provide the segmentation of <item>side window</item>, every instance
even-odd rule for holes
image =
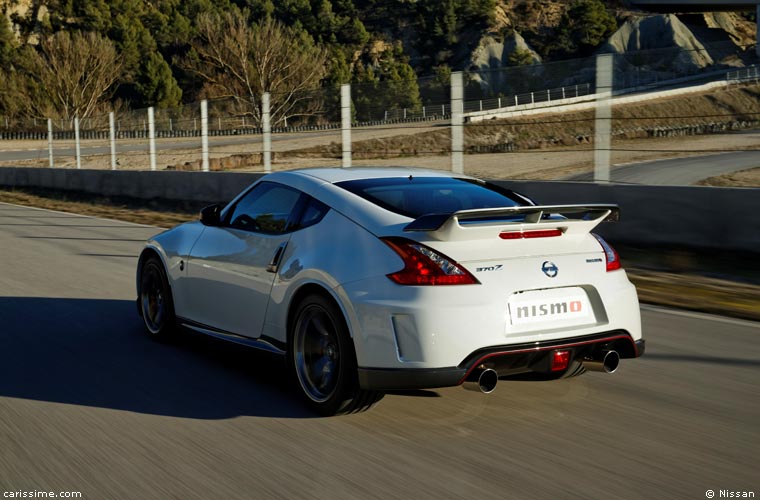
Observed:
[[[313,198],[309,198],[308,202],[306,203],[298,225],[298,229],[302,229],[319,223],[329,210],[329,207],[323,203]]]
[[[289,231],[293,212],[302,194],[298,191],[272,182],[262,182],[249,192],[233,207],[227,219],[227,226],[242,230],[274,234],[283,233]]]

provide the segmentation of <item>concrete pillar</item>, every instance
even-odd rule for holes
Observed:
[[[48,145],[49,161],[49,165],[51,168],[54,167],[53,141],[53,134],[52,119],[47,119],[48,135]]]
[[[342,167],[347,168],[351,167],[352,154],[351,133],[351,91],[350,84],[343,84],[341,87],[341,127],[342,149]]]
[[[269,92],[265,92],[262,96],[262,125],[263,163],[265,173],[271,173],[271,155],[272,151],[271,128],[271,98]]]
[[[75,116],[74,120],[75,142],[75,149],[76,165],[77,169],[81,169],[81,153],[80,132],[80,128],[79,118]]]
[[[209,171],[209,157],[208,134],[208,104],[207,100],[202,100],[200,105],[201,115],[201,131],[202,163],[202,171],[207,172]]]
[[[464,164],[463,160],[464,144],[463,130],[464,126],[463,89],[463,72],[451,72],[451,164],[452,172],[457,173],[464,173]]]
[[[613,54],[601,54],[596,57],[596,109],[594,155],[594,182],[610,182],[611,120],[611,106],[613,66]]]
[[[116,171],[117,167],[116,151],[115,132],[115,119],[114,112],[109,112],[109,137],[111,157],[111,169]]]
[[[155,131],[155,120],[154,107],[148,107],[148,129],[149,149],[149,153],[150,167],[151,171],[155,171],[157,169],[156,164],[156,154]]]
[[[758,43],[758,39],[760,39],[760,3],[758,3],[756,7],[756,24],[757,28],[756,39],[756,55],[760,56],[760,43]]]

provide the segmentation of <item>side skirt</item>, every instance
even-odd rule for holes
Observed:
[[[228,341],[256,349],[261,350],[279,355],[285,355],[285,351],[284,346],[280,346],[278,341],[264,337],[256,338],[247,337],[217,329],[210,326],[201,324],[185,318],[177,317],[178,322],[181,326],[202,334]]]

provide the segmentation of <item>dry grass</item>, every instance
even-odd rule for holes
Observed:
[[[12,190],[2,189],[0,193],[0,202],[74,213],[91,216],[121,220],[136,223],[166,228],[197,218],[199,210],[203,204],[191,204],[179,202],[163,201],[156,200],[150,201],[127,198],[112,198],[100,197],[79,193],[38,189]]]
[[[760,321],[760,286],[700,276],[632,269],[628,269],[629,278],[636,285],[640,302],[730,316]]]
[[[727,187],[739,187],[756,188],[760,187],[760,167],[749,169],[713,177],[701,180],[697,184],[706,186]]]
[[[633,252],[634,259],[626,261],[629,277],[637,287],[641,302],[732,316],[760,321],[760,286],[733,281],[710,278],[690,273],[677,273],[636,269],[637,259]],[[161,227],[170,227],[176,224],[195,219],[201,205],[157,200],[149,201],[124,198],[112,199],[82,194],[60,192],[45,190],[21,191],[0,190],[0,202],[4,202],[107,218],[122,220]],[[682,266],[677,260],[672,260],[669,265]]]
[[[659,128],[713,125],[726,125],[736,122],[745,122],[754,127],[760,119],[760,85],[730,87],[699,94],[687,95],[613,107],[613,137],[618,140],[649,138],[651,130]],[[491,150],[510,144],[517,150],[529,150],[558,148],[583,151],[589,149],[594,135],[594,111],[540,115],[528,117],[485,121],[465,125],[465,149],[471,153]],[[449,154],[451,146],[450,132],[447,128],[415,134],[407,134],[353,142],[352,147],[354,159],[398,158]],[[335,142],[330,144],[289,151],[285,156],[341,157],[341,145]]]

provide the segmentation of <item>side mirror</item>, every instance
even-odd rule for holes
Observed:
[[[218,204],[203,207],[200,213],[200,221],[203,225],[210,226],[216,226],[220,225],[221,221],[220,217],[222,208],[222,206]]]

